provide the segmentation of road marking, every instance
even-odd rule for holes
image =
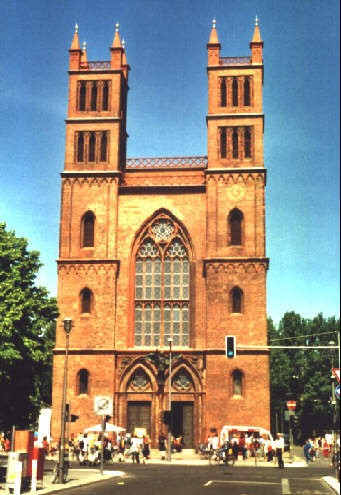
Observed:
[[[265,482],[251,481],[247,481],[227,480],[211,480],[206,483],[202,486],[210,486],[210,485],[215,483],[226,484],[230,483],[231,484],[247,484],[266,485],[277,485],[280,483],[272,482]],[[287,492],[288,494],[292,492]]]
[[[284,478],[282,480],[282,495],[290,495],[292,493],[290,489],[289,482],[289,480]]]

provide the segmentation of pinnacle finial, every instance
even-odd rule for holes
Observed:
[[[118,32],[119,32],[119,23],[117,22],[115,26],[115,31]]]
[[[122,39],[122,48],[125,49],[125,41],[126,40]]]
[[[86,50],[87,46],[87,44],[85,40],[83,43],[83,50]]]
[[[79,27],[77,23],[75,25],[75,34],[77,34],[79,29]]]
[[[214,17],[212,24],[213,29],[217,28],[216,27],[216,20]]]
[[[257,15],[256,14],[255,21],[255,26],[258,26],[259,24],[259,20]]]

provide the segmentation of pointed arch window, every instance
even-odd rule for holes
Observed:
[[[86,109],[86,84],[83,80],[80,84],[79,93],[79,110],[81,111],[85,111]]]
[[[83,132],[79,132],[77,138],[77,161],[79,162],[83,162],[84,160],[84,137]]]
[[[233,128],[232,137],[232,155],[234,159],[238,159],[239,157],[239,151],[238,128],[236,127]]]
[[[243,215],[241,211],[237,209],[235,209],[230,212],[228,221],[229,225],[229,244],[232,245],[242,245]]]
[[[108,111],[109,109],[109,85],[108,81],[104,81],[103,85],[102,100],[102,110],[104,111]]]
[[[251,131],[250,127],[245,127],[244,130],[244,154],[245,158],[251,158]]]
[[[92,84],[91,93],[90,110],[92,111],[96,111],[97,109],[97,96],[98,92],[97,87],[97,83],[95,82]]]
[[[95,221],[95,217],[93,213],[89,211],[84,215],[82,225],[83,230],[82,234],[82,247],[94,247],[94,235]]]
[[[84,395],[88,394],[89,376],[89,372],[85,369],[80,369],[77,374],[77,395]]]
[[[185,240],[181,229],[172,221],[164,216],[153,221],[147,228],[136,253],[135,262],[135,307],[134,342],[135,346],[168,346],[168,339],[172,337],[174,346],[189,346],[189,258]]]
[[[222,127],[218,130],[220,130],[220,157],[222,158],[226,158],[227,154],[227,129],[226,127]]]
[[[95,132],[90,132],[89,143],[89,152],[88,161],[91,162],[95,162],[96,150],[96,136]]]
[[[92,306],[93,298],[92,292],[88,289],[87,288],[83,289],[80,296],[81,302],[81,313],[84,314],[90,314],[92,310]]]
[[[239,370],[234,370],[232,374],[233,390],[233,395],[239,396],[243,396],[244,377],[242,372]]]
[[[238,287],[234,287],[231,291],[230,298],[231,313],[242,313],[243,299],[243,294],[242,290]]]
[[[222,107],[226,107],[227,105],[227,89],[226,80],[227,79],[223,78],[220,85],[220,106]]]
[[[100,160],[101,162],[105,162],[107,159],[107,133],[105,132],[103,132],[101,137],[100,152]]]
[[[238,81],[236,77],[233,78],[232,87],[232,106],[238,107]]]
[[[250,81],[249,77],[245,77],[244,84],[244,106],[249,106],[251,105],[250,90]]]

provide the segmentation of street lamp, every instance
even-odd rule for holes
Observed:
[[[172,355],[171,357],[172,349],[172,343],[173,339],[172,338],[168,338],[169,348],[170,348],[169,353],[169,406],[168,408],[170,412],[169,415],[168,436],[168,462],[171,462],[171,411],[172,407],[171,406],[172,403],[171,394],[172,385],[171,380],[171,373],[172,369],[171,365]]]
[[[72,320],[69,318],[64,318],[64,329],[66,336],[65,354],[64,371],[63,396],[62,400],[61,423],[61,434],[59,454],[59,458],[58,483],[65,483],[64,475],[65,455],[65,433],[66,399],[67,383],[68,361],[69,337],[72,327]]]
[[[334,367],[334,355],[332,352],[331,357],[331,395],[332,413],[333,429],[332,427],[333,441],[333,457],[335,460],[336,456],[336,433],[335,429],[336,421],[336,402],[335,393],[334,380],[335,378],[332,372],[332,370]],[[329,345],[334,347],[335,343],[335,342],[330,340]]]

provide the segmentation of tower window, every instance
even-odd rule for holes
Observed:
[[[85,369],[81,369],[78,371],[77,378],[77,395],[88,394],[89,372]]]
[[[101,136],[100,155],[100,160],[101,162],[105,162],[107,159],[107,137],[106,132],[103,132]]]
[[[233,375],[232,373],[233,387],[233,395],[242,396],[243,394],[243,373],[239,370],[234,370]]]
[[[223,78],[220,85],[220,106],[222,107],[226,107],[227,105],[227,91],[226,82],[225,78]]]
[[[89,289],[85,288],[87,289],[83,289],[81,293],[81,313],[84,314],[89,314],[91,313],[92,305],[92,300],[93,298],[92,293]]]
[[[244,132],[244,154],[245,158],[251,158],[251,132],[250,127],[245,127]]]
[[[239,157],[239,151],[238,132],[238,128],[234,127],[233,129],[232,138],[232,155],[234,159],[238,159]]]
[[[242,313],[242,304],[243,294],[242,290],[238,287],[234,287],[231,292],[231,302],[230,300],[231,306],[231,312],[234,313]]]
[[[235,245],[239,246],[242,245],[242,228],[243,216],[241,212],[237,209],[235,209],[230,212],[228,221],[229,225],[229,244],[231,245]]]
[[[87,212],[83,218],[83,234],[82,239],[83,237],[82,247],[94,247],[94,234],[95,218],[92,212]]]
[[[80,132],[79,134],[78,132],[77,147],[77,161],[79,162],[83,162],[84,160],[84,136],[82,132]]]
[[[238,107],[238,81],[236,77],[233,78],[232,87],[232,106]]]
[[[225,127],[221,127],[223,128],[220,128],[220,157],[222,158],[226,158],[227,154],[226,152],[227,148],[227,130]]]
[[[109,85],[108,81],[104,81],[103,85],[102,104],[102,110],[105,111],[109,110]]]
[[[97,109],[97,84],[98,83],[94,82],[91,89],[91,95],[90,110],[92,111],[96,111]]]
[[[95,132],[90,132],[89,143],[89,153],[88,160],[89,162],[93,162],[95,161],[96,149],[96,137]]]
[[[111,82],[110,80],[96,81],[93,80],[89,81],[80,80],[77,84],[77,101],[76,106],[78,111],[84,112],[103,111],[108,111],[110,106],[110,92]]]
[[[81,82],[79,92],[79,110],[81,111],[85,111],[86,109],[86,86],[85,82]]]
[[[248,77],[246,77],[244,81],[244,106],[250,106],[250,82]]]

